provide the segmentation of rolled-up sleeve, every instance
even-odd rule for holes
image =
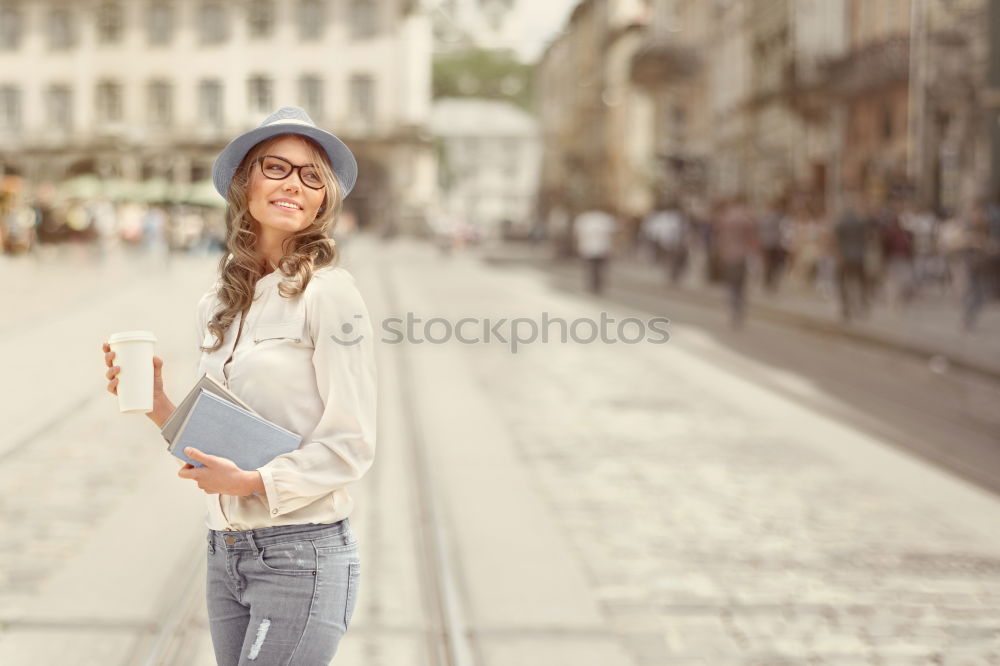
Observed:
[[[327,274],[314,276],[315,284],[302,295],[306,300],[306,323],[314,344],[312,363],[323,410],[318,423],[308,441],[292,452],[279,456],[257,470],[263,479],[269,514],[278,516],[298,509],[333,491],[347,486],[361,479],[373,463],[376,439],[377,375],[374,356],[374,334],[368,311],[351,275],[345,271],[334,271]]]

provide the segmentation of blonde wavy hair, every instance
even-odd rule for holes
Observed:
[[[220,261],[216,295],[222,306],[210,319],[207,329],[217,337],[211,347],[201,346],[201,352],[214,352],[221,347],[225,333],[238,314],[248,309],[253,301],[256,283],[266,272],[266,259],[257,253],[256,247],[261,225],[249,213],[249,183],[258,157],[263,156],[276,141],[288,136],[294,136],[306,143],[311,153],[311,160],[318,168],[325,183],[324,198],[316,217],[307,227],[292,234],[283,241],[281,258],[277,268],[284,276],[277,289],[283,298],[293,298],[304,291],[315,271],[323,267],[336,265],[339,255],[331,235],[343,203],[342,189],[331,168],[328,156],[319,145],[307,137],[296,134],[286,134],[270,138],[256,145],[249,151],[235,171],[227,195],[225,252]]]

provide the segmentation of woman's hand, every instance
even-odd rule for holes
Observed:
[[[186,463],[178,472],[179,477],[196,481],[199,488],[208,493],[241,496],[264,491],[262,478],[258,472],[242,470],[230,459],[207,454],[189,446],[183,451],[187,457],[205,466],[197,467]]]
[[[153,410],[145,415],[160,427],[174,411],[175,407],[165,394],[162,373],[163,360],[159,357],[153,355]],[[106,377],[109,381],[107,389],[110,393],[117,395],[118,376],[121,367],[112,365],[116,353],[110,349],[109,343],[104,342],[102,346],[106,365],[109,369],[106,373]]]

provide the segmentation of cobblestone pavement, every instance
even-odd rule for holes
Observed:
[[[113,406],[101,400],[94,410],[106,413],[66,422],[35,441],[21,453],[4,459],[0,470],[0,531],[5,536],[0,541],[0,618],[9,616],[37,591],[43,580],[75,551],[87,534],[121,498],[135,489],[140,477],[121,471],[139,469],[162,458],[162,451],[136,446],[125,438],[107,436],[108,431],[144,425],[133,422],[126,426],[114,420]]]
[[[133,497],[147,470],[162,468],[168,474],[173,464],[165,458],[155,426],[144,417],[119,414],[115,397],[105,391],[101,342],[119,321],[142,322],[157,330],[161,338],[157,353],[172,360],[164,370],[168,387],[175,395],[194,372],[190,347],[193,331],[190,314],[178,323],[174,304],[191,300],[184,290],[200,289],[198,275],[209,267],[205,259],[178,258],[173,269],[137,253],[119,253],[98,264],[87,247],[58,247],[40,257],[1,258],[0,273],[8,283],[22,286],[5,293],[0,327],[1,359],[6,372],[0,390],[6,427],[0,435],[0,553],[0,622],[15,618],[48,578],[85,545],[93,531],[126,498]],[[141,291],[155,288],[160,297],[151,299]],[[163,291],[164,283],[176,287],[175,293]]]
[[[916,664],[983,665],[1000,663],[1000,544],[960,518],[963,508],[947,487],[978,496],[979,492],[909,459],[886,446],[713,365],[697,332],[678,326],[669,345],[538,344],[513,355],[503,345],[481,345],[467,352],[482,385],[514,434],[520,454],[575,544],[601,597],[608,620],[639,664]],[[449,304],[492,303],[528,316],[562,307],[571,317],[598,314],[596,309],[534,290],[531,273],[502,277],[468,269],[461,278],[430,270],[421,273],[445,314],[459,316]],[[1000,503],[983,495],[993,517],[1000,515]]]

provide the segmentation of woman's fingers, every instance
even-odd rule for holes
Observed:
[[[109,369],[106,373],[106,378],[110,380],[107,387],[107,391],[117,396],[117,387],[119,379],[117,376],[120,371],[120,366],[113,366],[113,360],[115,356],[114,352],[110,350],[110,346],[105,342],[101,345],[104,353],[105,362]]]

